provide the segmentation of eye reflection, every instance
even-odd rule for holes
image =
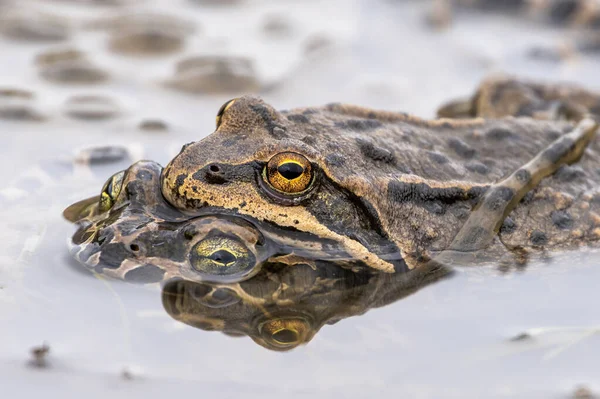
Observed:
[[[256,265],[256,259],[253,253],[237,238],[225,235],[217,235],[209,236],[195,245],[192,249],[189,259],[193,269],[206,278],[217,277],[217,280],[234,280],[245,276],[252,272]]]

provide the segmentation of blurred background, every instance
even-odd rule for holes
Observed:
[[[252,92],[278,109],[343,102],[434,118],[437,107],[449,99],[471,95],[483,77],[500,72],[541,81],[569,81],[600,92],[600,28],[558,23],[544,10],[537,14],[501,10],[512,2],[482,2],[489,6],[449,8],[446,1],[405,0],[0,0],[0,129],[2,164],[0,194],[0,317],[3,333],[0,342],[0,383],[3,395],[59,397],[156,397],[175,394],[226,397],[364,397],[379,394],[399,394],[408,397],[572,397],[581,388],[600,390],[600,344],[597,282],[600,278],[598,257],[555,261],[551,270],[541,266],[527,269],[527,273],[465,272],[390,306],[326,327],[306,346],[285,354],[268,352],[249,340],[196,330],[170,319],[162,309],[159,289],[103,282],[81,272],[69,257],[65,244],[73,229],[60,215],[66,205],[96,194],[108,176],[142,158],[166,164],[186,142],[199,140],[213,131],[216,112],[227,99]],[[46,342],[50,348],[50,369],[29,368],[30,350]],[[509,339],[531,328],[543,328],[537,339],[515,343]]]

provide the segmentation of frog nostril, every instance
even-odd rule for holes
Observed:
[[[207,183],[214,184],[225,184],[227,181],[227,174],[225,170],[221,166],[217,164],[211,164],[206,167],[205,172],[205,178]]]
[[[130,247],[131,250],[135,252],[138,252],[140,249],[139,245],[135,244],[131,244]]]

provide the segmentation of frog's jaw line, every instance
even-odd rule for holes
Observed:
[[[254,192],[254,187],[249,183],[241,183],[235,190],[218,189],[214,191],[221,191],[206,196],[205,206],[232,210],[238,213],[246,215],[262,221],[269,221],[278,225],[290,227],[328,239],[339,242],[348,253],[356,259],[362,261],[377,270],[393,273],[395,270],[394,265],[376,256],[361,244],[347,237],[334,232],[324,226],[308,211],[300,207],[287,207],[285,217],[279,216],[281,210],[276,206],[268,204],[251,213],[246,211],[242,208],[231,206],[231,204],[238,204],[244,202],[248,199],[248,193]],[[166,198],[176,205],[183,206],[182,201],[192,190],[187,188],[192,184],[187,180],[178,187],[177,194],[174,202],[172,198]],[[167,193],[173,188],[166,184]],[[316,229],[311,229],[311,226],[320,226]],[[300,222],[297,224],[293,223],[294,219]]]

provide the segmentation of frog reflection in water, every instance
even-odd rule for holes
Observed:
[[[338,104],[279,112],[256,97],[243,97],[227,102],[218,113],[216,131],[198,142],[189,144],[165,167],[162,180],[162,195],[175,207],[189,214],[215,213],[236,215],[337,242],[344,251],[375,269],[388,272],[413,269],[442,254],[491,261],[521,262],[523,258],[549,249],[562,250],[597,244],[600,240],[600,142],[595,136],[598,125],[590,114],[600,110],[600,97],[572,86],[539,85],[507,79],[486,81],[472,100],[451,103],[441,111],[444,116],[470,119],[442,119],[427,121],[409,115]],[[392,250],[402,258],[390,260],[381,255],[381,247],[385,256]]]
[[[409,273],[390,273],[372,272],[365,268],[360,272],[353,272],[340,267],[334,262],[316,262],[316,267],[310,267],[298,259],[298,263],[293,267],[272,262],[263,265],[259,274],[244,282],[227,284],[199,283],[182,280],[169,281],[163,288],[163,305],[168,314],[176,320],[205,331],[219,331],[232,336],[248,336],[258,344],[268,349],[276,351],[287,351],[309,342],[325,324],[333,324],[348,317],[362,315],[370,309],[385,306],[401,299],[450,274],[448,269],[441,267],[424,267]]]

